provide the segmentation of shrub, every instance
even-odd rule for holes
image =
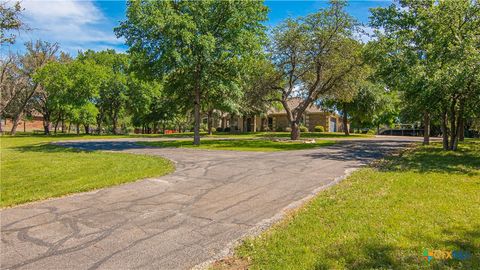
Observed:
[[[315,126],[314,129],[315,132],[324,132],[325,130],[323,126]]]
[[[281,132],[285,130],[281,127],[279,126],[277,127],[276,127],[275,131],[277,132]]]
[[[301,132],[308,132],[308,128],[305,126],[300,126],[299,128]]]
[[[227,127],[222,131],[226,132],[230,132],[231,130],[231,128],[229,127]]]
[[[211,128],[212,132],[216,132],[217,130],[217,129],[213,127]]]
[[[291,132],[292,131],[290,127],[286,127],[288,128],[285,128],[286,133],[287,132]]]
[[[223,132],[223,128],[220,127],[216,129],[216,132]]]
[[[205,132],[205,129],[203,128],[201,128],[200,127],[199,132]]]

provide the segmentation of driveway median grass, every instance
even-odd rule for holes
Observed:
[[[1,208],[39,200],[116,185],[144,178],[164,175],[173,171],[174,167],[171,162],[163,158],[151,156],[120,153],[111,153],[95,151],[84,151],[52,145],[49,142],[67,139],[112,138],[103,136],[22,136],[14,137],[4,136],[0,138],[1,144]]]
[[[296,212],[291,213],[286,219],[258,237],[246,240],[236,251],[236,256],[214,265],[213,269],[233,269],[237,265],[248,266],[249,269],[480,269],[480,140],[469,140],[461,144],[458,152],[442,152],[440,143],[411,150],[398,157],[389,158],[378,166],[361,169],[337,185],[323,192]],[[452,258],[441,255],[454,254]]]
[[[220,150],[250,151],[269,152],[278,151],[311,149],[316,147],[329,146],[335,144],[335,142],[330,140],[318,140],[313,142],[307,143],[303,141],[276,141],[260,139],[248,139],[214,140],[203,139],[199,146],[192,145],[192,141],[181,140],[171,141],[139,142],[139,144],[148,146],[161,147],[191,148],[201,149]]]

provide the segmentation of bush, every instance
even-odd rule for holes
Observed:
[[[279,126],[277,127],[276,127],[275,131],[277,132],[281,132],[285,130],[281,127]]]
[[[300,126],[299,128],[301,132],[308,132],[308,128],[305,126]]]
[[[220,127],[216,129],[216,132],[223,132],[223,128]]]
[[[288,128],[285,128],[286,133],[287,132],[291,132],[292,131],[290,127],[286,127]]]
[[[231,130],[231,128],[229,127],[227,127],[222,131],[226,132],[230,132]]]
[[[200,127],[199,132],[205,132],[205,129],[201,128]]]
[[[218,130],[216,128],[212,127],[211,130],[212,132],[216,132]]]
[[[325,130],[323,126],[315,126],[314,129],[315,132],[324,132]]]

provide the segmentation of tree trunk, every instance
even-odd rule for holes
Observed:
[[[89,129],[89,125],[87,124],[84,125],[85,133],[86,134],[88,134],[86,135],[90,134]]]
[[[193,144],[196,145],[200,145],[200,123],[201,119],[200,114],[200,86],[197,78],[197,80],[196,85],[194,91],[195,89],[194,106],[194,139]]]
[[[54,134],[57,134],[58,125],[60,121],[58,118],[55,123],[54,130]]]
[[[380,124],[377,124],[377,135],[381,135],[379,134],[380,132]]]
[[[351,135],[350,134],[348,126],[348,118],[346,109],[344,107],[342,120],[343,124],[344,134],[347,136]]]
[[[257,128],[256,121],[257,123],[256,119],[256,115],[253,115],[252,118],[253,124],[252,131],[255,132],[257,131]]]
[[[20,113],[16,115],[12,120],[13,120],[12,123],[11,135],[15,135],[16,133],[17,128],[18,124],[19,121],[22,115],[22,113]]]
[[[44,120],[43,118],[44,133],[45,135],[49,135],[50,133],[50,114],[48,113],[46,114],[43,115]]]
[[[299,123],[298,125],[297,121],[291,121],[291,140],[297,140],[300,138],[300,134]]]
[[[458,145],[460,134],[463,133],[462,131],[464,127],[463,122],[464,103],[464,99],[460,99],[458,113],[456,121],[456,128],[455,137],[451,139],[453,140],[451,147],[452,150],[455,151],[458,149]]]
[[[80,133],[80,125],[78,122],[76,125],[76,134],[79,135]]]
[[[442,113],[442,120],[441,127],[443,142],[443,148],[444,150],[448,150],[449,148],[449,141],[447,123],[447,112],[445,108],[444,111]]]
[[[458,136],[459,140],[459,141],[463,142],[465,137],[465,118],[462,117],[461,120],[460,124],[459,122],[459,127],[460,127]]]
[[[457,141],[456,137],[457,137],[456,118],[456,109],[455,111],[456,103],[456,99],[453,99],[450,110],[450,144],[449,146],[450,150],[455,150],[456,146],[456,141]]]
[[[213,110],[209,110],[211,111],[208,111],[207,116],[207,122],[208,130],[208,134],[211,135],[213,134],[212,130],[213,122]]]
[[[97,133],[99,136],[102,132],[101,133],[102,125],[102,121],[103,123],[102,119],[97,119]]]
[[[113,134],[116,135],[117,135],[117,116],[114,115],[114,117],[112,117],[112,122]]]
[[[2,122],[3,120],[1,116],[0,119],[0,134],[3,134],[3,127]]]
[[[430,139],[429,141],[430,131],[430,116],[428,112],[426,110],[424,113],[424,134],[423,145],[429,145]]]

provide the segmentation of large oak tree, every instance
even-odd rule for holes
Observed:
[[[279,100],[285,109],[291,128],[291,139],[294,140],[300,137],[299,125],[305,110],[321,97],[330,94],[354,73],[359,71],[362,65],[361,52],[361,44],[354,39],[357,24],[353,18],[345,12],[346,3],[342,1],[332,1],[330,7],[298,19],[287,19],[273,30],[271,43],[269,50],[277,75],[269,78],[271,82],[270,87],[274,90],[278,91],[281,96]],[[301,102],[294,108],[290,107],[288,100],[295,98],[301,98]]]
[[[127,11],[127,18],[116,30],[117,35],[124,37],[134,58],[134,66],[145,74],[156,79],[163,79],[167,90],[173,91],[177,97],[189,100],[194,108],[194,144],[198,145],[200,141],[199,131],[200,127],[200,116],[202,104],[209,96],[211,91],[222,90],[237,91],[242,88],[236,86],[245,63],[245,59],[260,51],[265,28],[261,22],[266,20],[267,8],[259,1],[219,1],[207,0],[205,1],[129,1]],[[222,98],[228,99],[230,95],[222,95]],[[239,97],[235,92],[232,99]]]

